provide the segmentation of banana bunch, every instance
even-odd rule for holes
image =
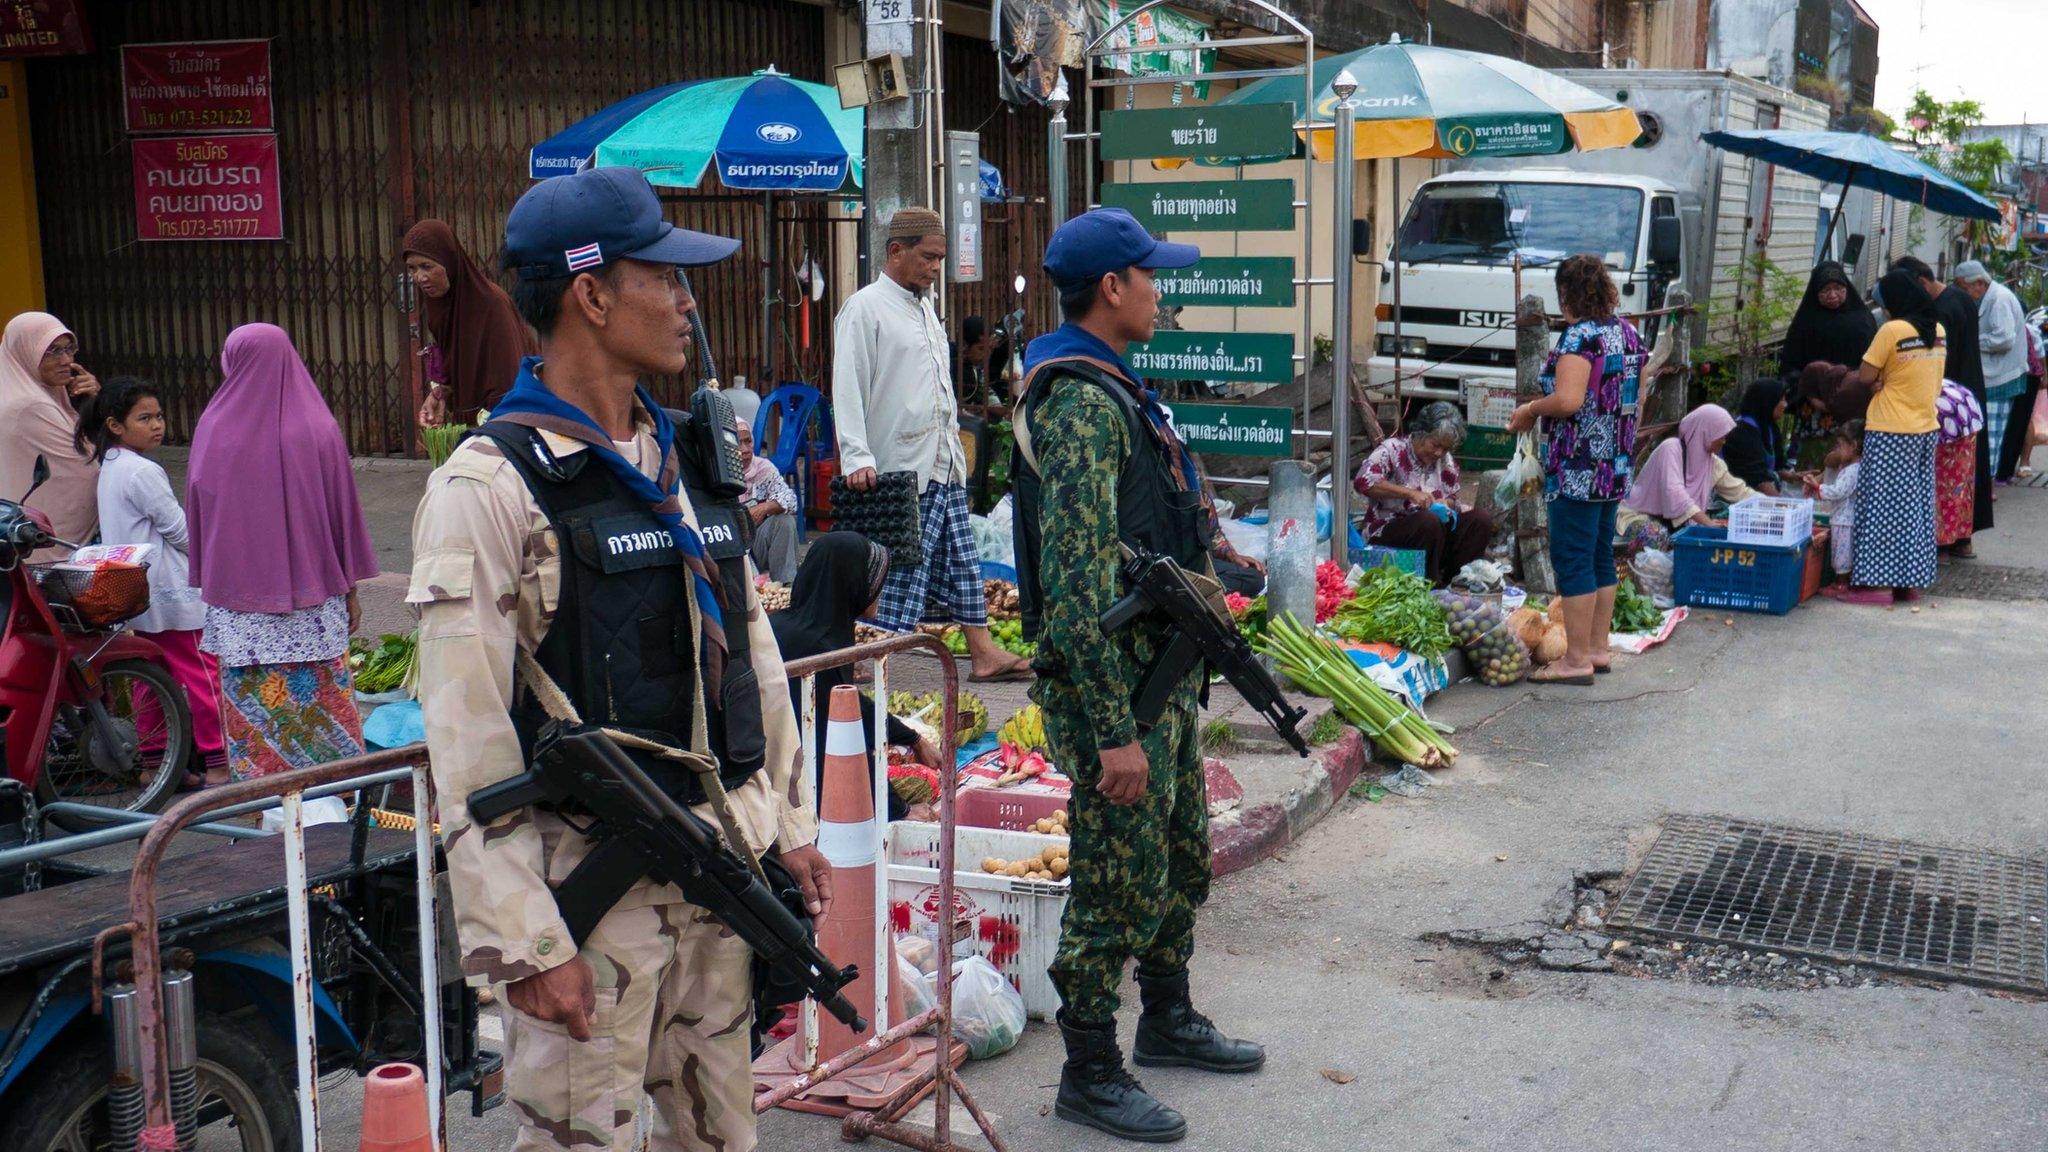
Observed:
[[[900,718],[918,721],[936,729],[943,715],[943,703],[940,693],[915,694],[899,691],[890,693],[888,712]],[[956,745],[965,745],[979,738],[987,730],[988,714],[986,704],[972,693],[962,691],[957,700],[958,730],[955,735]]]
[[[1046,752],[1050,750],[1044,727],[1042,710],[1034,703],[1016,713],[1003,725],[998,734],[999,742],[1026,750]]]

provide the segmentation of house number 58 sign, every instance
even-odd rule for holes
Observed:
[[[913,22],[912,7],[913,0],[866,0],[866,23],[869,27],[897,24],[909,24]]]

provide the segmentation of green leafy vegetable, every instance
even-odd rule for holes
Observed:
[[[1652,601],[1637,589],[1632,579],[1624,577],[1617,586],[1611,630],[1620,633],[1653,633],[1662,625],[1663,612],[1657,609]]]
[[[1337,634],[1349,640],[1392,644],[1426,658],[1439,657],[1453,645],[1443,607],[1434,600],[1428,580],[1386,564],[1365,572],[1354,598],[1341,605],[1329,625]]]
[[[417,643],[415,634],[386,634],[374,647],[360,637],[351,639],[349,661],[356,691],[372,695],[397,690],[409,680],[416,659]]]

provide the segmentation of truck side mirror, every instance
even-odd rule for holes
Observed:
[[[1653,266],[1664,267],[1677,266],[1681,261],[1682,242],[1681,237],[1681,220],[1676,215],[1652,218],[1649,239],[1649,263]]]

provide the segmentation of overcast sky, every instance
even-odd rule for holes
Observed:
[[[1916,84],[1944,101],[1966,96],[1983,103],[1989,123],[2048,122],[2048,29],[2048,0],[1859,0],[1863,8],[1880,27],[1877,107],[1896,117],[1902,113]]]

